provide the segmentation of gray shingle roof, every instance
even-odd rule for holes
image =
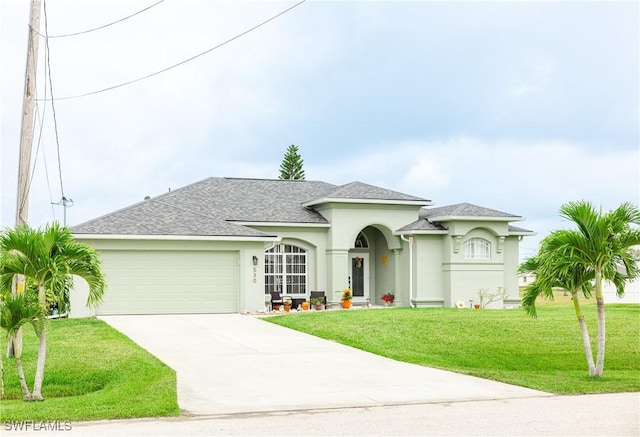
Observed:
[[[327,223],[326,219],[316,211],[305,208],[301,204],[310,198],[318,197],[329,191],[335,189],[335,185],[317,181],[294,180],[240,179],[234,178],[209,178],[204,180],[160,196],[156,199],[228,221],[253,222],[316,223]]]
[[[234,236],[260,237],[269,235],[235,223],[273,223],[328,224],[327,220],[318,212],[303,205],[306,201],[337,196],[343,199],[381,199],[423,201],[416,197],[357,182],[340,186],[318,181],[221,178],[209,178],[195,183],[70,228],[74,234],[155,235]]]
[[[440,224],[431,222],[425,218],[421,218],[416,221],[397,230],[396,232],[402,233],[416,231],[446,231],[446,228]]]
[[[101,234],[124,235],[169,235],[263,237],[268,236],[268,234],[246,227],[227,222],[221,219],[194,212],[160,201],[151,199],[70,228],[74,234]]]
[[[512,233],[521,234],[519,233],[528,234],[532,234],[532,235],[536,234],[536,232],[522,228],[510,225],[508,227],[509,232]]]
[[[453,205],[434,208],[423,208],[420,213],[420,217],[430,218],[457,217],[472,217],[503,218],[522,219],[522,217],[517,215],[503,212],[475,205],[467,203],[461,203]]]
[[[427,204],[432,201],[421,198],[401,193],[391,190],[366,184],[361,182],[356,181],[341,186],[333,191],[326,194],[321,198],[309,200],[308,204],[314,204],[325,199],[364,200],[362,199],[371,200],[402,201],[418,202]]]
[[[445,222],[450,218],[458,219],[471,218],[475,218],[500,219],[501,221],[522,220],[521,216],[507,213],[467,203],[463,203],[453,205],[435,208],[425,208],[421,209],[418,220],[397,230],[396,232],[403,233],[409,233],[417,231],[440,231],[448,229],[439,221]],[[535,232],[509,225],[508,224],[508,229],[509,233],[520,234],[533,234]]]

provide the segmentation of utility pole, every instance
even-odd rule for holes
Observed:
[[[31,6],[28,42],[22,119],[20,145],[19,168],[17,194],[16,225],[26,224],[28,222],[29,190],[31,155],[34,127],[35,100],[36,94],[36,74],[38,59],[39,32],[40,26],[41,0],[31,0]]]
[[[19,166],[17,190],[16,226],[28,223],[29,190],[31,157],[31,153],[33,138],[36,89],[36,75],[38,59],[39,32],[40,26],[41,0],[32,0],[31,4],[26,66],[20,144]],[[7,357],[14,357],[14,341],[20,349],[22,345],[22,329],[19,329],[14,338],[7,342]],[[25,279],[23,275],[17,275],[12,286],[12,295],[25,291]]]

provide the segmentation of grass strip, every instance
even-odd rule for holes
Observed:
[[[61,319],[49,321],[47,336],[47,357],[43,390],[44,402],[23,402],[14,359],[5,359],[6,399],[0,402],[0,420],[7,421],[31,420],[35,421],[50,420],[71,421],[166,416],[175,416],[179,414],[176,387],[176,375],[174,371],[128,338],[102,321],[94,319]],[[37,339],[31,327],[25,327],[24,332],[23,362],[28,384],[32,388],[37,356]],[[4,354],[6,348],[6,340],[2,340],[0,347]]]
[[[267,321],[397,360],[471,375],[558,394],[572,394],[630,392],[640,391],[640,305],[611,304],[606,306],[606,352],[604,378],[589,377],[579,327],[572,307],[565,305],[540,306],[537,320],[530,318],[521,309],[503,310],[479,310],[442,308],[434,309],[416,309],[404,308],[296,313],[265,318]],[[594,352],[596,328],[595,305],[587,305],[585,309]]]

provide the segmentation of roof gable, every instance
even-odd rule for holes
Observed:
[[[420,212],[418,220],[395,231],[400,234],[427,233],[443,233],[447,231],[447,227],[444,223],[456,221],[498,221],[507,222],[524,220],[523,217],[467,203],[462,203],[453,205],[435,208],[423,208]],[[536,234],[532,231],[508,225],[508,229],[509,235],[531,235]]]
[[[422,233],[446,233],[447,229],[439,223],[431,223],[428,219],[424,218],[420,218],[420,219],[397,230],[396,232],[401,234],[408,233],[413,233],[417,232]]]
[[[523,217],[516,215],[495,210],[467,203],[461,203],[453,205],[434,208],[424,208],[420,213],[420,218],[427,218],[431,221],[435,222],[439,222],[455,220],[474,219],[487,219],[505,221],[516,221],[523,220]]]
[[[363,203],[386,204],[409,204],[421,206],[432,204],[430,200],[425,199],[391,190],[371,185],[356,181],[343,185],[332,191],[324,194],[323,196],[308,201],[303,204],[306,206],[314,206],[329,203]]]

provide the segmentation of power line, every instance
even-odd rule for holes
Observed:
[[[37,113],[36,111],[36,116],[41,119],[40,129],[38,141],[36,151],[36,155],[32,172],[32,176],[29,185],[29,189],[33,178],[33,174],[35,174],[36,164],[38,157],[40,149],[42,136],[42,127],[44,123],[44,117],[46,110],[46,104],[44,107],[41,115],[40,116],[38,105],[36,105]],[[51,190],[49,175],[44,144],[42,146],[42,158],[45,172],[45,176],[49,195],[52,212],[52,216],[55,221],[56,214],[55,216],[55,210],[53,206],[53,198]],[[45,95],[46,93],[46,80],[45,82]]]
[[[189,58],[168,67],[142,77],[109,87],[102,89],[82,94],[72,96],[68,96],[54,99],[53,94],[50,100],[66,100],[90,96],[122,87],[147,79],[168,71],[198,58],[235,40],[257,29],[283,15],[305,2],[307,0],[301,0],[301,1],[270,18],[239,34],[217,45]]]
[[[38,103],[36,101],[35,108],[36,108],[34,122],[34,130],[38,119],[40,120],[39,135],[36,149],[35,158],[33,158],[33,162],[28,182],[26,188],[26,194],[21,204],[21,208],[25,205],[29,196],[31,186],[34,178],[41,141],[44,122],[44,114],[46,109],[46,105],[43,109],[43,114],[40,116]],[[45,90],[45,98],[46,96],[46,89]]]
[[[57,119],[55,107],[55,99],[53,93],[53,89],[51,73],[50,58],[49,38],[45,37],[45,42],[46,48],[45,53],[46,63],[48,70],[49,89],[51,97],[51,104],[53,117],[56,145],[58,165],[61,192],[61,196],[64,200],[65,196],[63,183],[60,148]],[[49,34],[48,32],[47,5],[46,0],[43,3],[44,19],[45,35]]]
[[[86,30],[73,33],[58,35],[52,35],[46,36],[41,34],[37,32],[40,36],[47,38],[62,38],[66,37],[75,36],[88,33],[102,29],[116,24],[122,22],[135,16],[152,8],[165,1],[166,0],[161,0],[139,11],[132,14],[110,23],[94,28]]]

